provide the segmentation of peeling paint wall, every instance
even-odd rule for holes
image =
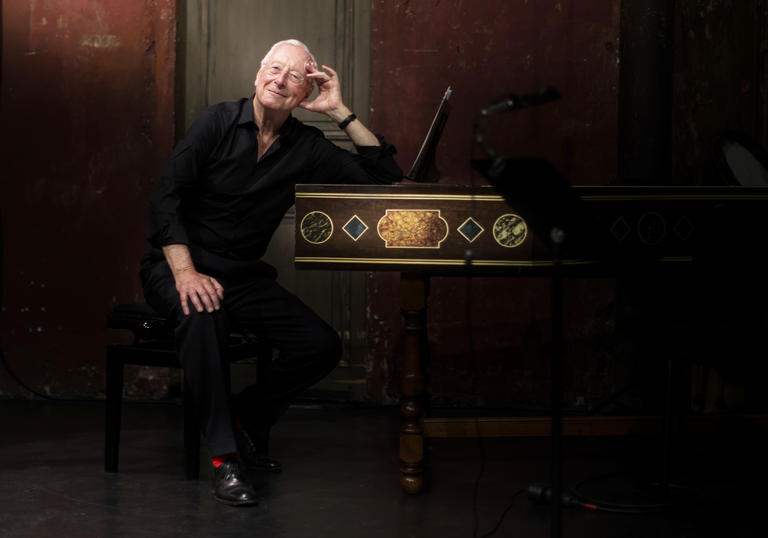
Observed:
[[[1,341],[6,359],[18,376],[38,391],[55,395],[91,397],[103,393],[103,360],[105,343],[124,337],[105,328],[106,313],[117,303],[142,299],[137,276],[138,260],[145,247],[146,208],[150,191],[173,142],[175,0],[140,2],[74,0],[52,1],[15,0],[2,2],[2,123],[0,207],[3,243]],[[0,397],[29,396],[0,369]],[[162,392],[164,382],[154,383],[142,393]]]

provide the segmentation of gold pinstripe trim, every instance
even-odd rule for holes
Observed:
[[[490,202],[501,202],[505,200],[501,195],[473,195],[469,194],[465,195],[453,194],[412,194],[390,193],[375,193],[371,194],[357,193],[310,193],[296,192],[295,198],[322,199],[329,198],[364,199],[384,199],[443,200],[447,201],[452,200],[468,200]]]
[[[385,264],[408,265],[464,266],[466,262],[462,259],[423,259],[369,258],[321,257],[298,256],[293,259],[297,263],[335,263],[358,264],[370,264],[381,265]],[[526,260],[519,261],[509,260],[473,260],[472,265],[482,266],[541,267],[551,266],[553,262],[544,260],[540,261]],[[598,261],[573,259],[560,261],[563,266],[598,264]],[[662,263],[672,263],[693,262],[693,257],[664,257],[658,260]]]
[[[316,257],[298,256],[293,259],[297,263],[337,263],[360,264],[372,264],[381,265],[386,264],[409,265],[463,266],[466,264],[465,259],[417,259],[377,258],[355,258],[333,257]],[[530,267],[547,266],[552,265],[552,261],[536,261],[490,260],[472,259],[472,265],[483,266],[526,266]],[[560,263],[567,265],[584,265],[596,263],[597,262],[586,260],[565,260]]]

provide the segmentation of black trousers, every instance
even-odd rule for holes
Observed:
[[[328,374],[338,363],[341,357],[341,343],[335,331],[300,300],[277,283],[274,268],[261,262],[240,264],[208,255],[195,260],[197,270],[214,277],[222,284],[224,291],[221,309],[212,313],[198,312],[190,305],[191,314],[183,315],[173,276],[166,262],[155,253],[142,259],[141,277],[146,300],[152,307],[175,323],[176,349],[184,370],[185,379],[198,412],[200,427],[212,456],[238,452],[232,429],[236,418],[251,432],[266,432],[285,411],[293,398]],[[267,373],[266,383],[259,383],[262,390],[249,386],[236,396],[231,395],[229,362],[226,356],[226,340],[233,329],[246,329],[270,344],[279,353]]]

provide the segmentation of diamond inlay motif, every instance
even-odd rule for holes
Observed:
[[[628,234],[630,232],[631,228],[622,217],[618,217],[610,227],[611,232],[616,239],[620,242],[624,240]]]
[[[687,217],[683,216],[676,223],[674,227],[674,231],[680,239],[684,241],[690,238],[694,231],[694,226]]]
[[[472,217],[468,217],[458,228],[459,233],[466,238],[469,243],[473,242],[485,229],[476,221]]]
[[[368,226],[356,215],[355,215],[343,226],[343,230],[355,241],[356,241],[368,230]]]

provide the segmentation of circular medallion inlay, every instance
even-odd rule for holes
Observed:
[[[493,226],[493,236],[496,242],[504,247],[513,248],[518,246],[523,243],[527,235],[527,225],[523,218],[515,214],[503,214],[496,220]]]
[[[323,243],[329,239],[333,232],[333,226],[331,218],[326,214],[320,211],[313,211],[306,214],[303,218],[300,224],[300,232],[303,238],[308,242],[314,244],[319,244]]]
[[[660,243],[664,238],[666,234],[666,224],[665,220],[659,213],[653,212],[647,212],[641,216],[638,222],[638,236],[644,243],[650,246],[654,246]]]

